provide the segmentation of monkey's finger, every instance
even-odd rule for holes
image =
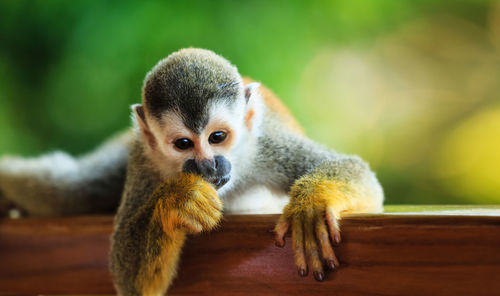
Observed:
[[[322,281],[326,278],[323,270],[322,263],[319,256],[319,251],[318,247],[314,233],[314,217],[307,217],[304,223],[304,232],[305,246],[306,252],[309,258],[311,269],[313,273],[314,278],[318,281]]]
[[[328,206],[326,209],[325,216],[325,220],[326,218],[329,227],[330,235],[332,239],[336,244],[339,244],[341,241],[340,229],[338,223],[338,217],[335,210],[332,206]]]
[[[194,200],[210,204],[214,207],[219,210],[222,210],[223,206],[223,204],[221,200],[217,195],[215,191],[207,190],[204,191],[200,190],[196,190],[191,193],[191,200]]]
[[[217,211],[210,213],[200,210],[191,212],[186,211],[184,212],[185,216],[189,221],[193,221],[202,226],[203,230],[210,230],[216,226],[220,221],[222,217],[222,213]]]
[[[304,248],[304,239],[302,219],[298,216],[294,216],[292,222],[292,241],[294,253],[294,257],[295,263],[298,268],[298,274],[302,277],[307,276],[308,270],[305,257]]]
[[[220,218],[221,213],[221,209],[220,209],[215,206],[210,202],[205,201],[201,200],[192,200],[188,202],[187,201],[185,208],[190,210],[188,211],[193,215],[199,215],[203,213],[203,214],[214,217],[215,218]]]
[[[220,211],[223,209],[223,204],[221,200],[218,196],[214,195],[204,195],[203,198],[196,199],[198,200],[196,201],[201,202],[214,208]]]
[[[330,242],[329,235],[324,219],[320,216],[317,216],[315,224],[316,232],[316,236],[318,239],[321,246],[322,254],[323,259],[326,261],[328,268],[332,270],[339,265],[338,259],[336,257]]]
[[[222,217],[222,213],[218,212],[209,215],[203,214],[199,214],[194,217],[199,223],[203,225],[204,230],[209,230],[213,228],[218,225],[219,222]]]
[[[190,228],[192,227],[195,233],[199,232],[203,230],[209,230],[216,226],[220,220],[222,213],[214,215],[216,216],[208,215],[201,211],[193,212],[183,211],[179,214],[181,220],[186,227]]]
[[[216,195],[209,195],[208,194],[207,199],[212,206],[219,210],[222,210],[223,208],[223,204],[221,199]]]
[[[290,224],[288,220],[285,216],[285,214],[281,215],[276,225],[274,230],[275,232],[275,245],[279,247],[283,247],[285,246],[285,242],[284,237],[287,232],[289,228]]]
[[[223,205],[222,201],[218,196],[216,191],[210,184],[210,187],[206,188],[203,189],[205,190],[200,190],[198,191],[199,195],[196,199],[205,200],[209,202],[220,210],[222,209]]]
[[[223,209],[223,204],[221,200],[216,196],[210,199],[210,205],[214,208],[219,211],[222,211]]]
[[[199,222],[183,213],[178,213],[180,226],[185,228],[191,233],[198,233],[204,230],[203,226]]]

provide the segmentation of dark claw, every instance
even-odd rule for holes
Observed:
[[[285,244],[283,240],[283,243],[281,243],[277,241],[275,241],[275,245],[278,247],[283,248]]]
[[[318,271],[314,271],[313,274],[313,275],[316,280],[321,282],[322,281],[325,279],[325,276],[323,272]]]
[[[330,270],[334,270],[335,268],[335,264],[333,260],[328,260],[327,265],[328,266]]]
[[[308,272],[308,270],[306,269],[299,269],[298,273],[299,275],[299,276],[303,277],[307,276]]]

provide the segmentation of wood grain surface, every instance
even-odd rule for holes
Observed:
[[[300,278],[295,270],[289,238],[285,248],[281,249],[274,246],[272,229],[277,215],[227,216],[217,231],[189,238],[182,256],[179,274],[168,295],[496,295],[500,289],[500,215],[464,215],[454,214],[440,215],[435,212],[431,215],[413,214],[390,214],[348,217],[342,221],[343,243],[335,249],[342,264],[338,270],[328,273],[326,282],[315,282],[311,276]],[[112,217],[106,216],[89,217],[0,220],[0,294],[21,295],[54,294],[114,294],[108,268],[109,237],[112,230]]]

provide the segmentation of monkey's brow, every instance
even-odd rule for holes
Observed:
[[[218,87],[219,89],[223,89],[231,86],[234,86],[240,83],[239,82],[238,80],[233,80],[235,81],[226,82],[228,83],[219,84]]]

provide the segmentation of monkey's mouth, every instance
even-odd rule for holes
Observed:
[[[230,175],[226,175],[224,176],[210,177],[206,179],[207,181],[211,183],[218,189],[225,185],[230,179]]]

